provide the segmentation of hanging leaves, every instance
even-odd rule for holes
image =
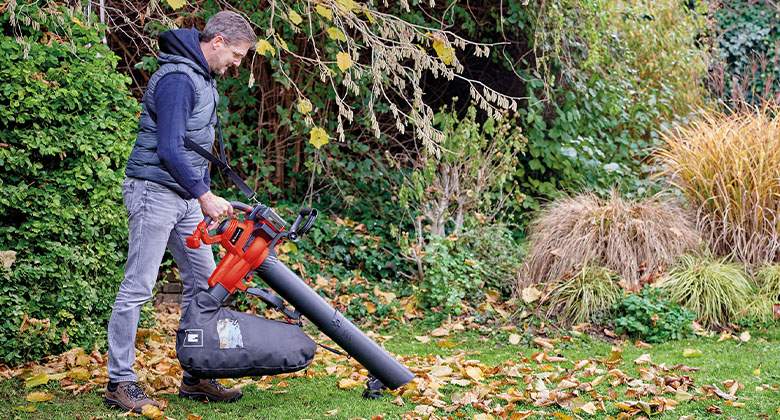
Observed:
[[[345,34],[338,28],[334,27],[328,27],[327,31],[329,38],[330,38],[334,40],[347,42],[347,38]]]
[[[168,4],[173,10],[177,10],[181,8],[186,4],[186,0],[165,0]]]
[[[321,16],[330,21],[333,19],[333,15],[331,9],[321,5],[317,5],[315,8],[316,12]]]
[[[315,148],[319,150],[323,146],[329,142],[329,137],[326,131],[319,127],[313,127],[310,133],[310,142]]]
[[[434,36],[433,47],[437,55],[445,65],[451,65],[454,59],[455,55],[454,49],[450,46],[448,42],[440,36]]]
[[[301,16],[294,10],[291,9],[288,13],[288,18],[290,22],[297,26],[301,24],[303,20]]]
[[[258,40],[255,46],[255,50],[261,55],[265,55],[270,52],[270,55],[273,56],[277,53],[275,49],[266,39]]]
[[[298,111],[302,114],[308,114],[312,111],[313,107],[311,103],[308,99],[302,98],[298,100],[297,107]]]
[[[352,65],[352,60],[349,54],[345,52],[339,52],[337,55],[337,65],[341,71],[345,71],[351,67]]]

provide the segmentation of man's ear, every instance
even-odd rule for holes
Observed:
[[[217,49],[223,47],[226,43],[225,39],[224,38],[221,34],[217,34],[211,41],[211,44],[213,49]]]

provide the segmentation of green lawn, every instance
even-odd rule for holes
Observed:
[[[714,384],[723,389],[722,382],[732,378],[745,386],[735,394],[743,407],[728,406],[722,399],[693,392],[696,400],[680,403],[676,408],[656,418],[676,418],[686,415],[702,418],[712,416],[706,409],[714,405],[723,410],[723,417],[752,418],[763,415],[767,418],[780,418],[780,326],[766,331],[751,331],[752,336],[747,343],[732,339],[718,342],[717,337],[699,338],[656,345],[647,349],[628,344],[623,346],[623,360],[615,367],[636,378],[639,374],[634,359],[645,353],[650,355],[653,363],[670,365],[683,364],[701,369],[695,372],[674,374],[691,376],[697,389],[703,385]],[[324,375],[323,365],[316,365],[323,375],[312,378],[285,378],[286,387],[262,390],[253,385],[246,386],[244,399],[234,404],[205,404],[181,399],[173,395],[161,396],[169,403],[164,415],[177,419],[186,419],[190,413],[207,419],[314,419],[325,418],[342,419],[365,418],[381,415],[386,419],[397,418],[414,410],[418,403],[406,397],[404,406],[394,405],[392,396],[376,401],[361,399],[361,388],[342,390],[337,387],[339,377]],[[393,353],[433,362],[435,358],[424,359],[425,355],[451,356],[463,353],[463,358],[477,360],[488,367],[501,365],[509,361],[518,363],[540,350],[536,345],[509,344],[508,332],[481,334],[473,329],[423,344],[413,337],[428,333],[420,323],[411,327],[383,332],[394,337],[385,342],[385,347]],[[0,418],[70,419],[113,418],[123,414],[103,406],[99,389],[76,397],[60,389],[57,383],[35,388],[53,394],[55,398],[46,403],[28,404],[25,400],[28,391],[20,379],[0,381]],[[580,335],[555,347],[567,361],[541,364],[526,360],[527,365],[536,372],[553,365],[568,369],[581,359],[604,359],[610,355],[612,344]],[[615,416],[620,412],[614,403],[632,399],[624,396],[625,386],[616,387],[618,397],[615,402],[606,397],[610,385],[606,382],[596,387],[596,392],[605,398],[606,412],[598,411],[592,418]],[[486,386],[502,390],[513,387],[523,391],[524,383],[508,385],[498,375],[485,377],[481,382]],[[453,396],[473,388],[446,384],[440,390],[443,401],[450,403]],[[517,402],[517,410],[543,410],[549,414],[556,412],[572,415],[571,411],[552,406],[540,408],[527,403]],[[450,414],[440,410],[435,415],[469,418],[481,412],[471,406],[465,406]],[[683,349],[698,349],[702,356],[690,358],[683,357]],[[19,407],[36,407],[33,413],[20,411]],[[491,403],[507,404],[502,399],[493,398]],[[774,390],[760,388],[765,385],[775,386]],[[582,399],[589,401],[591,397],[584,393]],[[590,417],[579,411],[578,416]]]

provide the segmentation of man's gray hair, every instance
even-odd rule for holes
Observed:
[[[239,14],[231,11],[220,11],[208,20],[201,36],[202,41],[210,41],[218,35],[221,35],[227,43],[244,42],[251,44],[253,48],[257,40],[257,37],[253,29],[247,20]]]

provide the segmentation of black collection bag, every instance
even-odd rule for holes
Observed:
[[[216,298],[205,291],[197,294],[182,317],[177,333],[176,346],[177,356],[184,370],[199,378],[231,378],[270,375],[293,372],[306,368],[312,361],[317,347],[312,339],[306,335],[298,325],[272,320],[223,308]]]

